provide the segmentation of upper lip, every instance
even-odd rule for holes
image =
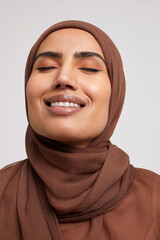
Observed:
[[[81,99],[77,97],[72,95],[68,95],[67,93],[67,95],[63,94],[64,95],[60,94],[62,95],[55,95],[50,97],[45,100],[45,103],[48,104],[54,102],[72,102],[77,104],[81,106],[82,107],[86,106],[85,105],[85,102]]]

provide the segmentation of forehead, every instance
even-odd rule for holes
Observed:
[[[55,51],[67,53],[72,53],[82,51],[92,51],[96,52],[102,56],[104,57],[103,54],[102,50],[99,44],[93,35],[92,35],[88,32],[80,29],[70,28],[64,28],[66,29],[61,29],[54,32],[47,36],[43,42],[41,44],[37,52],[38,55],[40,52],[49,51]]]

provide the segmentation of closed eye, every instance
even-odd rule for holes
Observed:
[[[49,66],[45,67],[41,67],[35,68],[40,71],[44,71],[52,69],[56,69],[58,67]]]
[[[81,70],[91,72],[96,72],[103,71],[98,69],[92,68],[78,68]]]

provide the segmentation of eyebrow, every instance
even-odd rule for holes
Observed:
[[[92,57],[94,56],[100,58],[105,64],[105,61],[101,55],[97,53],[88,51],[83,51],[81,52],[76,52],[74,55],[75,58],[79,58]]]
[[[76,52],[74,55],[75,58],[80,58],[93,57],[93,56],[97,57],[103,61],[105,64],[105,61],[101,55],[95,52],[87,51],[83,51],[79,52]],[[46,51],[48,52],[42,52],[35,57],[33,64],[34,64],[39,57],[48,57],[60,59],[62,58],[62,53],[58,52],[50,51]]]
[[[38,58],[41,57],[45,57],[58,58],[58,59],[62,58],[62,54],[58,52],[48,51],[46,52],[42,52],[36,56],[33,63],[35,63]]]

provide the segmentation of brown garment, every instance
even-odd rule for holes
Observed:
[[[70,223],[60,223],[58,227],[61,231],[64,240],[141,240],[159,240],[160,238],[160,176],[150,171],[142,169],[135,169],[134,178],[132,184],[120,204],[118,205],[112,210],[108,212],[97,216],[88,220]],[[1,170],[0,175],[0,240],[20,240],[24,239],[35,240],[48,240],[53,239],[49,233],[43,232],[43,229],[48,228],[45,218],[43,210],[39,208],[39,197],[37,192],[35,193],[28,189],[29,197],[31,198],[37,198],[37,202],[36,206],[31,200],[29,207],[26,203],[26,208],[23,213],[23,217],[29,220],[34,220],[29,227],[29,222],[19,222],[20,211],[18,213],[17,194],[21,184],[20,179],[20,175],[24,175],[24,169],[29,170],[27,160],[9,166]],[[24,187],[24,192],[19,201],[18,205],[25,200],[27,203],[26,194],[26,190],[27,182]],[[30,231],[35,230],[38,234],[30,238]],[[26,210],[31,207],[34,208],[34,212],[29,214]],[[24,231],[22,236],[23,227],[27,231],[24,238]],[[32,182],[32,177],[30,176],[26,181]]]
[[[67,21],[54,25],[44,32],[32,48],[27,61],[25,79],[25,87],[31,73],[34,60],[39,46],[44,39],[53,31],[63,28],[78,28],[87,31],[93,35],[100,45],[104,55],[112,89],[108,121],[103,132],[86,147],[81,149],[68,147],[55,141],[41,136],[35,132],[29,124],[26,135],[26,150],[28,159],[14,164],[5,168],[0,171],[0,239],[11,240],[9,239],[39,240],[44,239],[51,240],[87,239],[91,240],[98,239],[137,239],[158,239],[159,232],[159,211],[158,200],[160,193],[158,187],[160,179],[158,175],[144,170],[135,170],[129,163],[129,159],[128,155],[109,141],[119,118],[123,105],[125,93],[125,81],[121,58],[117,49],[108,36],[102,31],[93,25],[79,21]]]
[[[132,185],[121,203],[114,210],[104,214],[96,217],[90,220],[78,223],[74,223],[60,224],[60,227],[65,240],[85,240],[83,239],[92,240],[160,240],[160,177],[153,172],[142,169],[135,169],[135,176]]]

